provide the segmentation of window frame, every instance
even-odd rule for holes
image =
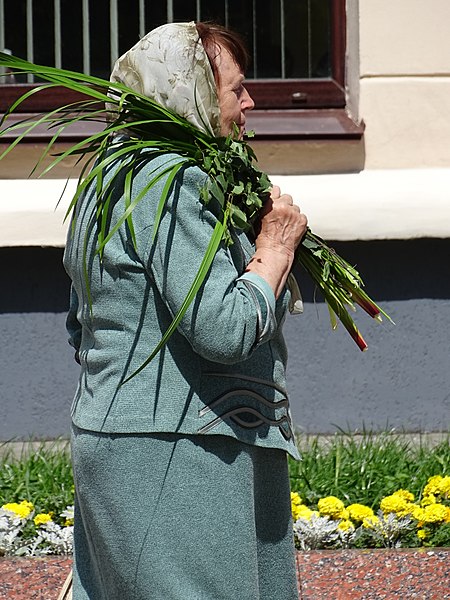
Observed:
[[[254,97],[257,110],[272,109],[280,110],[285,109],[307,108],[316,109],[341,108],[345,107],[345,67],[346,33],[347,22],[346,15],[346,0],[331,0],[331,78],[301,79],[248,79],[245,84],[250,94]]]
[[[252,128],[252,121],[258,123],[258,139],[288,138],[292,139],[361,138],[364,130],[364,123],[356,124],[345,111],[346,101],[345,79],[346,75],[346,31],[347,25],[346,0],[331,0],[331,77],[316,79],[249,79],[244,83],[255,101],[255,110],[249,114],[249,124]],[[49,111],[81,99],[81,95],[61,87],[54,87],[32,95],[18,107],[16,113],[29,114]],[[27,91],[40,85],[38,84],[0,84],[0,112],[4,113],[12,103]],[[79,139],[87,134],[84,126],[80,131],[75,130],[62,134],[68,140]],[[46,136],[43,131],[38,137],[43,140]]]

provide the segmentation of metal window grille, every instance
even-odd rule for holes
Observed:
[[[248,79],[308,79],[327,78],[331,76],[331,0],[166,0],[155,2],[148,0],[0,0],[0,48],[37,63],[76,70],[107,78],[115,60],[151,29],[166,22],[196,20],[212,20],[233,28],[242,34],[250,50],[252,63]],[[28,75],[26,80],[20,82],[33,83],[32,78]],[[4,82],[12,81],[5,77]]]

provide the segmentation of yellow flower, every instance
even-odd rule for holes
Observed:
[[[410,502],[401,495],[393,493],[393,495],[387,496],[381,500],[380,505],[381,510],[385,514],[393,513],[400,517],[404,517],[411,514],[416,506]]]
[[[52,520],[52,518],[50,514],[46,513],[39,513],[33,519],[36,526],[38,526],[46,523]]]
[[[313,511],[308,507],[304,505],[302,505],[298,507],[298,514],[297,519],[302,518],[308,520],[310,520],[313,515],[318,515],[317,511]]]
[[[418,522],[418,527],[420,527],[423,525],[425,517],[425,509],[418,506],[416,506],[413,510],[412,514],[413,518],[417,520]]]
[[[413,502],[414,500],[414,495],[410,492],[408,490],[400,489],[393,493],[393,497],[394,496],[398,497],[408,502]]]
[[[345,509],[344,503],[341,500],[334,496],[327,496],[329,497],[321,498],[318,502],[318,508],[321,515],[327,515],[333,519],[337,519],[342,517],[344,513]]]
[[[425,523],[434,523],[445,522],[449,519],[449,515],[450,509],[442,504],[431,504],[433,505],[426,506],[423,510],[423,516],[422,521]]]
[[[350,529],[354,528],[354,526],[351,520],[347,519],[342,519],[339,524],[337,528],[343,531],[346,531]]]
[[[22,519],[28,518],[32,511],[33,511],[34,507],[32,503],[26,500],[23,500],[19,503],[10,503],[4,504],[1,508],[8,511],[12,512]]]
[[[354,521],[361,522],[366,518],[374,515],[373,511],[371,508],[361,504],[355,503],[348,506],[347,509],[350,519]]]
[[[302,502],[301,498],[297,492],[291,492],[291,508],[294,522],[295,521],[299,518],[300,507],[302,506]],[[73,523],[68,523],[71,524]]]
[[[436,475],[429,478],[427,483],[423,491],[423,496],[438,495],[440,492],[440,485],[443,478],[441,475]]]
[[[446,477],[442,477],[441,481],[439,483],[439,487],[438,485],[440,495],[446,498],[450,498],[450,476],[444,476]]]
[[[350,515],[348,509],[346,508],[344,508],[340,515],[340,518],[346,520],[350,519]]]
[[[417,532],[417,537],[422,540],[423,540],[428,536],[427,532],[423,529],[419,529]]]
[[[430,478],[429,479],[426,486],[424,487],[422,504],[424,504],[425,498],[430,499],[434,499],[435,503],[438,499],[445,500],[450,499],[450,476],[444,476],[437,475]]]
[[[291,498],[291,501],[297,505],[298,505],[302,504],[302,500],[298,492],[292,492],[292,490],[290,494]]]
[[[362,523],[363,527],[366,528],[370,528],[368,529],[375,527],[379,522],[379,517],[375,515],[372,516],[366,517],[365,517]]]
[[[429,505],[434,504],[437,502],[436,497],[433,495],[427,495],[422,498],[420,504],[424,507]]]

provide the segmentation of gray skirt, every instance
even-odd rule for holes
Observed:
[[[72,433],[72,456],[76,490],[73,600],[298,600],[287,460],[284,451],[246,445],[230,437],[220,436],[183,436],[175,434],[99,434],[74,427]]]

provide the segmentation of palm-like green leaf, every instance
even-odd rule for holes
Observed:
[[[156,347],[142,365],[128,377],[121,382],[121,386],[128,381],[146,367],[153,359],[167,342],[178,326],[181,320],[186,313],[190,305],[195,298],[206,277],[224,234],[227,223],[227,216],[225,215],[224,220],[217,222],[210,241],[195,278],[177,314],[174,318],[171,324]]]
[[[27,135],[37,127],[45,126],[55,131],[43,154],[48,155],[63,131],[80,121],[102,122],[105,127],[57,155],[39,176],[44,175],[69,156],[89,157],[81,171],[76,192],[69,206],[66,216],[72,215],[74,223],[78,201],[87,188],[95,183],[97,202],[96,209],[91,217],[90,227],[97,226],[98,239],[96,250],[102,258],[105,246],[125,221],[134,244],[135,238],[132,217],[133,210],[152,187],[162,178],[166,178],[156,212],[153,239],[157,234],[158,226],[173,183],[181,168],[188,164],[198,165],[208,176],[207,182],[199,194],[205,204],[213,197],[222,208],[222,219],[218,222],[199,270],[182,306],[158,345],[142,366],[128,380],[147,365],[165,344],[180,322],[204,281],[221,240],[231,244],[230,227],[250,231],[271,188],[270,178],[257,167],[254,152],[248,144],[232,137],[217,138],[196,128],[183,118],[148,98],[123,85],[72,71],[37,65],[0,52],[0,65],[21,73],[29,73],[48,82],[27,92],[12,104],[0,123],[0,127],[6,123],[9,115],[34,94],[54,86],[62,86],[89,97],[32,119],[26,119],[0,131],[0,137],[7,132],[18,132],[17,136],[0,157],[4,157]],[[309,274],[322,292],[329,308],[333,329],[338,317],[362,351],[368,347],[347,310],[358,304],[371,316],[379,319],[381,314],[391,318],[362,291],[363,283],[359,273],[309,230],[296,252],[296,260]],[[133,173],[138,161],[164,153],[179,154],[180,159],[155,175],[136,197],[132,192]],[[113,227],[108,226],[112,191],[119,177],[123,180],[124,211]],[[84,269],[89,302],[91,302],[88,272],[85,264]],[[85,239],[83,254],[86,263],[87,243]],[[106,182],[104,174],[108,170],[113,171]],[[41,164],[42,157],[35,168]]]

